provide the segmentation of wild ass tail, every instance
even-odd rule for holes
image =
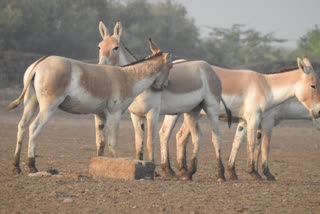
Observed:
[[[15,108],[20,104],[22,99],[24,96],[29,85],[35,74],[34,68],[42,61],[48,57],[49,56],[45,56],[43,57],[38,60],[37,60],[29,74],[28,78],[25,85],[24,86],[23,90],[18,98],[12,102],[11,102],[7,108],[8,112],[9,111],[14,108]]]
[[[227,106],[223,98],[221,96],[221,100],[224,106],[225,110],[227,114],[228,122],[228,126],[230,129],[232,122],[232,112],[231,111]]]

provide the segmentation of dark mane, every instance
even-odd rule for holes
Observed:
[[[161,51],[160,51],[156,52],[157,53],[151,55],[144,58],[128,64],[127,65],[119,66],[121,67],[125,67],[133,65],[146,61],[162,54],[163,52]]]
[[[132,53],[126,46],[122,41],[120,41],[121,43],[128,53],[132,55],[135,60],[138,60],[135,55],[132,54]]]
[[[277,71],[274,73],[282,73],[291,71],[299,69],[298,68],[298,66],[295,66],[291,67],[287,67],[281,68]]]

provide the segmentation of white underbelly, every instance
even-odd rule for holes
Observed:
[[[171,115],[184,113],[189,112],[199,105],[203,100],[204,98],[203,92],[202,90],[198,90],[190,93],[181,94],[177,94],[166,91],[163,92],[161,102],[160,114],[171,114]]]
[[[223,95],[222,95],[223,98],[228,108],[231,110],[232,114],[233,117],[242,118],[244,109],[244,100],[242,96]],[[220,106],[220,116],[227,116],[226,113],[223,103],[221,101]]]

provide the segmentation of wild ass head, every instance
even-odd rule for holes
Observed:
[[[162,72],[161,76],[158,78],[156,80],[153,84],[152,87],[159,90],[160,89],[161,89],[165,82],[168,78],[170,69],[171,69],[173,65],[172,60],[172,55],[168,53],[162,53],[162,52],[154,42],[150,39],[149,40],[149,45],[153,55],[161,55],[163,60],[165,61],[163,70],[165,70],[165,72]]]
[[[100,21],[99,25],[99,29],[102,39],[102,41],[98,44],[99,52],[99,64],[104,64],[118,66],[124,65],[134,61],[136,61],[135,57],[131,54],[121,42],[120,39],[122,32],[122,27],[120,22],[117,22],[114,28],[114,30],[113,34],[109,34],[109,33],[105,25]]]
[[[298,99],[309,111],[314,118],[319,118],[320,116],[320,83],[319,76],[314,71],[312,66],[310,62],[305,56],[303,60],[301,60],[298,56],[297,61],[297,63],[300,71],[303,72],[301,80],[297,83],[297,90],[298,88],[296,95]]]

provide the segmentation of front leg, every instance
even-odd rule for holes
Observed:
[[[151,109],[147,114],[147,123],[148,127],[147,140],[147,145],[149,161],[154,162],[154,142],[157,131],[159,114],[159,109]]]
[[[172,131],[175,125],[177,120],[179,117],[179,115],[166,115],[164,119],[163,123],[159,132],[160,143],[161,155],[161,167],[164,172],[165,172],[166,176],[170,177],[174,177],[175,176],[175,172],[172,170],[170,162],[169,153],[169,149],[168,142],[172,133]]]
[[[135,135],[135,139],[136,155],[136,159],[139,160],[143,160],[143,154],[144,136],[144,118],[141,117],[131,112],[131,117],[134,129]]]
[[[119,125],[121,117],[121,111],[116,111],[118,112],[108,113],[107,116],[106,126],[107,134],[107,138],[110,155],[115,158],[116,156],[117,158],[117,147],[118,133]]]
[[[248,154],[247,167],[248,173],[256,180],[260,180],[261,178],[261,177],[254,167],[254,151],[256,144],[256,140],[257,132],[260,121],[260,117],[256,117],[247,121],[247,156]]]
[[[96,137],[97,155],[98,156],[102,156],[104,155],[105,141],[105,124],[106,120],[105,115],[95,115],[95,123]]]
[[[274,126],[274,121],[270,121],[270,123],[264,123],[263,122],[261,132],[262,130],[262,142],[261,146],[262,160],[262,166],[264,175],[268,178],[267,179],[272,181],[276,180],[275,176],[271,173],[268,166],[269,156],[269,149],[272,132],[272,130]]]

